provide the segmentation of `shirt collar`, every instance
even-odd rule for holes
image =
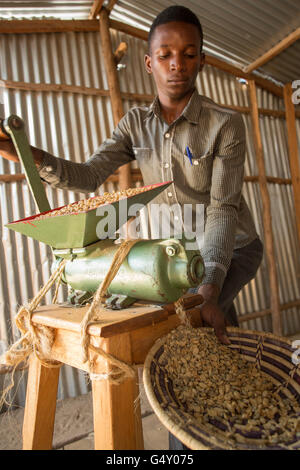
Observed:
[[[195,89],[189,101],[183,111],[182,114],[189,122],[196,124],[199,122],[200,112],[201,114],[202,101],[201,97],[196,89]]]
[[[156,96],[152,103],[150,105],[146,114],[146,118],[153,114],[157,117],[160,117],[160,108],[158,96]]]
[[[195,89],[189,101],[183,111],[180,117],[183,116],[190,122],[196,124],[199,122],[199,118],[201,110],[201,97],[196,89]],[[160,110],[160,106],[158,96],[156,96],[154,100],[149,107],[146,114],[146,118],[153,114],[160,119],[161,114]]]

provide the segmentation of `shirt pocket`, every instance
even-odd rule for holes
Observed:
[[[209,153],[209,154],[200,155],[196,155],[192,154],[192,166],[189,159],[185,154],[184,161],[184,168],[185,178],[186,184],[195,190],[203,192],[209,191],[211,186],[211,182],[213,163],[213,154]]]
[[[147,158],[151,157],[152,151],[152,149],[151,148],[147,148],[133,147],[133,152],[135,157],[138,161],[141,159]]]
[[[133,147],[133,151],[134,155],[142,174],[143,178],[145,184],[148,184],[153,174],[153,151],[151,148],[147,148]]]

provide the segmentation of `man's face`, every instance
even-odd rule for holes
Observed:
[[[199,31],[195,25],[182,22],[171,22],[159,26],[155,29],[151,40],[150,51],[149,55],[145,55],[145,63],[147,72],[153,74],[159,95],[163,95],[174,100],[179,100],[188,94],[194,87],[198,72],[201,70],[204,64],[204,54],[200,53],[201,39]]]

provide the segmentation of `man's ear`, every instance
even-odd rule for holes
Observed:
[[[205,63],[205,53],[201,52],[200,64],[199,68],[199,72],[201,72],[203,70]]]
[[[151,58],[149,54],[147,54],[144,56],[144,60],[146,71],[150,74],[152,73],[151,62]]]

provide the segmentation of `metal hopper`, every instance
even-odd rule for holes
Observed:
[[[83,212],[66,215],[51,216],[50,213],[65,206],[51,210],[44,187],[35,166],[31,150],[24,128],[24,122],[18,116],[12,115],[0,123],[0,139],[11,138],[15,146],[19,158],[23,165],[28,184],[40,213],[36,215],[6,224],[8,228],[47,244],[56,249],[73,248],[81,248],[111,236],[125,223],[133,216],[129,215],[129,209],[135,204],[147,204],[173,182],[170,181],[149,186],[149,190],[129,197],[124,197],[118,201],[111,204],[103,204],[100,208],[107,208],[107,213],[102,209],[97,214],[97,208]],[[114,216],[114,223],[108,224],[107,230],[99,231],[99,222],[113,212]]]
[[[141,204],[145,205],[148,203],[173,182],[167,182],[149,186],[149,190],[143,192],[130,197],[124,198],[114,203],[101,205],[101,215],[97,215],[97,209],[92,209],[85,212],[67,215],[48,216],[53,211],[47,211],[27,218],[12,222],[6,225],[8,228],[47,244],[56,249],[71,248],[81,248],[113,235],[128,219],[132,217],[129,213],[129,209],[135,204]],[[107,225],[107,231],[100,233],[97,230],[97,226],[103,218],[107,218],[107,215],[113,206],[115,213],[115,223]],[[124,210],[127,204],[127,211]],[[45,215],[45,219],[40,217]]]

